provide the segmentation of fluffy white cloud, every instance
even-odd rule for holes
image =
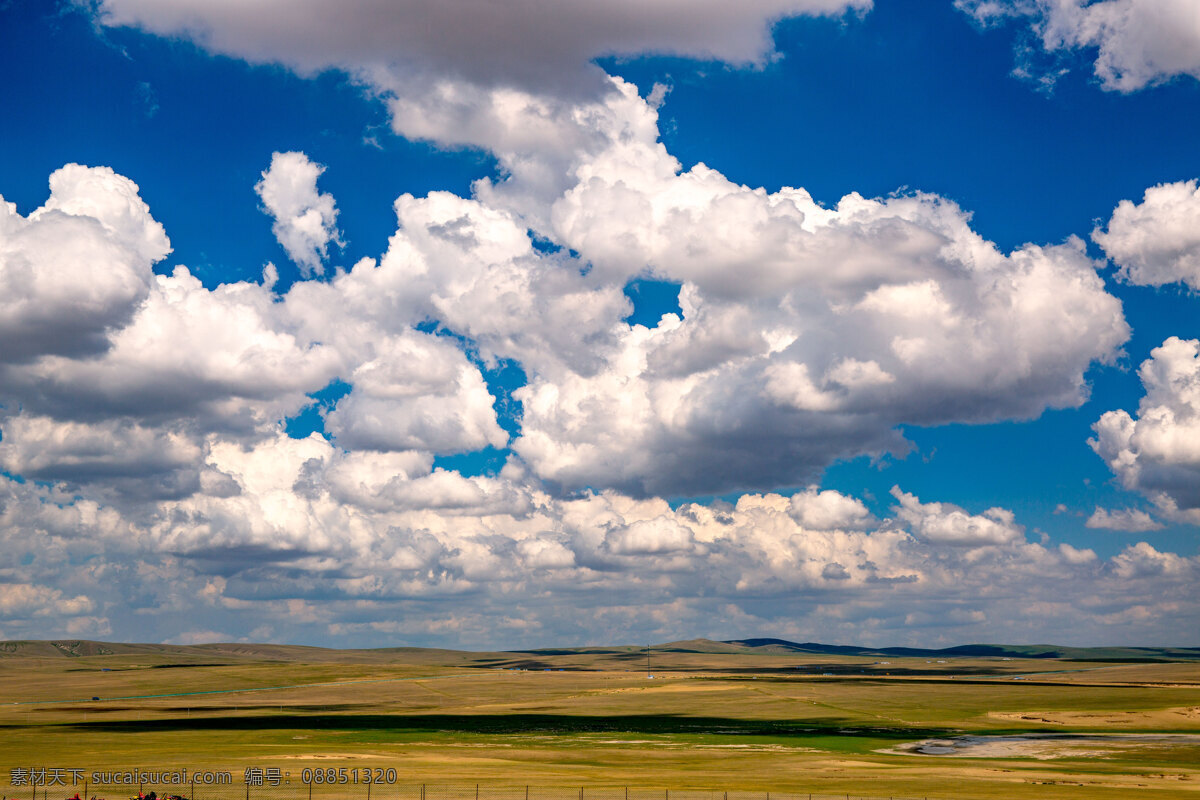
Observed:
[[[1190,0],[964,0],[956,0],[955,5],[969,14],[981,24],[988,25],[1013,17],[1030,19],[1033,30],[1047,52],[1094,48],[1096,52],[1094,71],[1105,89],[1130,92],[1182,75],[1200,78],[1200,6]]]
[[[1170,337],[1139,367],[1139,374],[1145,390],[1136,419],[1124,410],[1108,411],[1092,426],[1097,436],[1088,443],[1105,461],[1124,486],[1146,495],[1166,518],[1200,524],[1200,341]]]
[[[481,0],[447,3],[436,0],[356,0],[333,7],[318,0],[246,3],[235,0],[187,0],[166,4],[145,0],[104,0],[98,4],[98,21],[107,26],[135,26],[160,35],[186,36],[212,51],[260,62],[280,62],[306,75],[338,67],[380,83],[397,74],[429,74],[451,76],[482,85],[503,84],[570,92],[596,88],[601,81],[589,62],[598,56],[652,53],[682,55],[737,64],[763,64],[773,51],[769,25],[782,18],[800,15],[838,15],[850,10],[867,11],[872,0],[748,0],[737,5],[713,1],[651,0],[596,3],[585,0],[561,0],[550,5],[532,0],[513,0],[500,4]]]
[[[139,229],[87,207],[84,222],[120,243],[143,288],[116,297],[87,359],[67,347],[19,354],[5,373],[4,465],[56,481],[52,487],[0,479],[0,581],[41,583],[112,617],[122,636],[141,635],[186,610],[198,631],[368,638],[390,631],[463,647],[530,632],[560,640],[586,622],[593,636],[614,641],[659,630],[733,636],[769,624],[785,635],[857,639],[869,631],[912,640],[910,625],[948,620],[980,639],[1024,638],[1028,615],[1043,619],[1043,634],[1077,640],[1101,630],[1091,607],[1062,608],[1062,596],[1086,597],[1124,630],[1155,637],[1196,616],[1195,561],[1138,545],[1105,562],[1090,551],[1028,543],[1011,512],[996,507],[978,514],[899,491],[892,519],[875,520],[862,500],[812,487],[793,496],[745,494],[734,504],[670,506],[659,494],[803,485],[834,458],[906,449],[896,426],[1027,417],[1084,401],[1088,366],[1114,358],[1129,329],[1078,241],[1003,253],[970,229],[968,212],[924,193],[871,200],[852,193],[828,209],[797,187],[773,192],[738,185],[701,164],[685,172],[660,143],[656,105],[588,64],[597,54],[660,51],[755,63],[769,57],[768,22],[787,14],[867,7],[835,0],[689,6],[686,27],[676,5],[490,5],[452,31],[436,5],[289,6],[287,27],[271,4],[106,2],[98,10],[103,23],[190,36],[214,50],[309,71],[340,66],[381,93],[401,134],[491,150],[502,175],[476,184],[472,199],[441,193],[396,200],[398,228],[385,253],[322,281],[300,280],[280,299],[267,284],[204,286],[184,268],[153,278],[150,216]],[[334,203],[315,189],[319,170],[298,153],[266,172],[259,194],[288,232],[301,264],[317,265],[334,232]],[[500,475],[472,477],[434,466],[433,454],[506,444],[479,366],[508,362],[525,372],[519,435]],[[680,311],[651,328],[626,325],[625,282],[646,275],[681,283]],[[331,437],[288,438],[278,424],[336,378],[352,387],[324,416]],[[133,495],[118,482],[138,469],[174,479],[177,490]],[[471,43],[497,33],[532,38],[528,47]],[[80,624],[65,610],[52,615],[42,634]],[[529,229],[563,250],[533,245]]]
[[[507,442],[480,371],[451,339],[418,332],[410,327],[430,315],[437,281],[454,281],[456,273],[437,269],[454,261],[459,251],[436,254],[428,282],[412,282],[405,263],[392,274],[393,291],[368,304],[341,301],[332,285],[312,284],[312,305],[304,304],[306,281],[281,303],[270,286],[243,282],[207,288],[182,265],[170,275],[152,275],[149,263],[167,252],[166,238],[129,181],[108,171],[68,167],[53,176],[51,200],[27,220],[10,215],[7,266],[39,266],[41,278],[63,278],[43,293],[32,285],[13,285],[16,298],[62,316],[64,329],[75,319],[93,326],[98,345],[81,353],[69,347],[22,355],[5,368],[2,396],[5,406],[0,462],[17,475],[64,482],[121,502],[182,497],[197,491],[220,494],[232,490],[229,477],[204,465],[213,444],[273,437],[280,422],[312,403],[308,396],[338,377],[353,382],[351,393],[326,414],[328,429],[343,446],[358,449],[462,452]],[[73,311],[71,292],[106,292],[111,275],[135,288],[109,302],[101,321]],[[518,263],[534,251],[522,230],[519,252],[510,254],[509,272],[525,282],[510,289],[538,304],[531,285],[539,276]],[[96,248],[94,261],[112,272],[96,275],[59,256],[71,248]],[[501,328],[523,325],[526,308],[491,314]],[[105,261],[103,236],[125,262]],[[75,227],[28,236],[51,222]],[[618,289],[609,293],[608,307],[625,309]],[[437,222],[430,222],[429,241],[442,241]],[[481,311],[491,285],[476,288]],[[454,216],[443,235],[454,241]],[[478,258],[462,267],[469,276],[479,263]],[[580,306],[556,311],[565,320]],[[398,304],[411,302],[403,314],[394,316]],[[356,283],[345,274],[337,288]],[[14,315],[32,333],[37,327]]]
[[[1135,285],[1156,286],[1173,283],[1184,283],[1194,290],[1200,289],[1200,187],[1195,179],[1148,187],[1140,205],[1123,199],[1112,214],[1105,231],[1097,228],[1091,236],[1121,268],[1120,276]]]
[[[331,347],[299,339],[290,329],[269,289],[258,284],[238,283],[207,289],[184,267],[176,267],[172,275],[153,276],[152,288],[127,326],[109,333],[111,346],[100,358],[82,359],[53,355],[8,371],[5,392],[19,396],[27,409],[70,420],[128,416],[142,421],[189,420],[207,429],[248,430],[271,425],[308,403],[306,394],[325,386],[343,367],[342,357]]]
[[[80,500],[0,479],[4,496],[0,582],[29,584],[6,595],[5,631],[59,631],[93,624],[102,609],[120,636],[175,636],[173,611],[186,610],[196,629],[218,630],[235,639],[268,626],[275,637],[320,636],[348,644],[368,642],[383,632],[415,643],[480,646],[578,638],[578,629],[612,642],[645,632],[665,637],[684,629],[726,639],[763,627],[800,638],[884,637],[893,642],[921,642],[925,628],[955,626],[959,636],[977,640],[1013,638],[1036,616],[1044,635],[1071,643],[1106,634],[1143,642],[1169,633],[1198,611],[1193,587],[1200,562],[1139,543],[1104,561],[1088,550],[1027,543],[1009,512],[992,508],[978,516],[946,503],[924,502],[897,490],[896,516],[863,530],[811,530],[793,520],[791,499],[776,495],[745,495],[734,505],[670,507],[661,500],[640,500],[608,491],[560,500],[529,490],[508,478],[466,479],[435,470],[419,454],[346,454],[316,436],[302,441],[281,437],[250,447],[215,445],[207,456],[208,466],[230,476],[239,490],[219,497],[201,494],[156,504],[152,517],[131,521]],[[474,481],[492,504],[454,508],[425,481],[441,473],[453,481]],[[142,612],[129,607],[129,596],[147,604]]]
[[[25,219],[0,196],[0,363],[26,362],[46,354],[81,356],[102,352],[109,346],[109,332],[127,322],[150,290],[152,265],[170,253],[170,245],[161,225],[152,218],[134,183],[105,167],[90,168],[71,163],[50,175],[50,198]]]
[[[333,195],[318,192],[316,182],[325,167],[312,163],[303,152],[277,152],[272,155],[270,168],[262,173],[262,180],[254,186],[267,211],[274,220],[272,229],[277,239],[304,276],[324,273],[323,261],[328,256],[328,244],[342,244],[336,225],[337,211]]]
[[[1109,510],[1097,507],[1085,523],[1087,528],[1114,530],[1132,532],[1144,532],[1162,529],[1163,525],[1154,520],[1147,512],[1137,509]]]
[[[629,525],[611,530],[606,534],[605,544],[614,554],[640,556],[664,554],[691,550],[694,543],[692,531],[669,517],[659,517],[648,520],[639,520]]]
[[[1125,578],[1166,578],[1186,574],[1194,574],[1196,567],[1195,559],[1189,559],[1173,553],[1160,552],[1146,542],[1141,542],[1130,546],[1112,559],[1113,570],[1119,576]]]
[[[576,183],[539,213],[540,194],[509,191],[518,180],[476,187],[479,194],[534,218],[548,217],[554,237],[587,258],[595,278],[616,285],[645,273],[681,283],[681,315],[666,315],[655,329],[627,328],[607,348],[596,348],[600,369],[531,371],[529,384],[518,393],[526,414],[514,449],[542,476],[564,487],[611,486],[638,493],[704,493],[805,481],[836,457],[906,450],[895,426],[1035,417],[1048,407],[1076,407],[1088,396],[1083,374],[1094,361],[1111,361],[1129,334],[1117,299],[1108,294],[1079,241],[1002,253],[970,228],[966,212],[930,194],[868,200],[852,193],[833,208],[822,207],[800,188],[771,193],[738,185],[702,164],[684,172],[658,141],[654,110],[620,81],[615,94],[597,119],[606,132],[598,151],[579,151],[571,173]]]
[[[497,423],[491,396],[478,369],[469,363],[460,349],[431,335],[410,332],[402,336],[376,339],[374,357],[358,365],[347,377],[354,389],[325,417],[326,428],[342,446],[351,449],[396,450],[426,449],[441,452],[475,451],[490,445],[501,448],[509,439]]]
[[[702,164],[684,172],[659,142],[656,107],[616,78],[591,95],[557,94],[533,83],[502,85],[467,78],[447,68],[420,75],[383,69],[367,79],[386,96],[396,129],[408,136],[482,147],[496,154],[504,176],[476,183],[474,201],[439,193],[396,201],[400,228],[380,262],[363,261],[327,285],[296,285],[285,304],[312,341],[328,342],[352,318],[370,320],[376,331],[395,333],[428,317],[467,339],[487,358],[512,359],[523,367],[529,383],[515,395],[525,413],[513,448],[538,476],[563,489],[609,486],[640,494],[703,493],[808,482],[834,458],[907,450],[896,426],[1035,417],[1049,407],[1076,407],[1088,394],[1083,374],[1094,361],[1111,361],[1128,334],[1118,301],[1107,293],[1079,241],[1002,253],[969,228],[968,214],[944,199],[920,194],[877,201],[849,194],[833,209],[821,207],[801,188],[771,193],[738,185]],[[682,283],[682,317],[668,317],[653,331],[621,324],[628,306],[620,290],[627,280],[646,273]],[[362,391],[344,402],[361,422],[357,427],[330,415],[343,436],[379,447],[413,447],[403,429],[387,441],[388,414]],[[178,29],[139,6],[112,3],[105,19],[161,31]],[[210,45],[246,55],[251,44],[213,45],[225,19],[243,12],[214,9],[199,17]],[[580,253],[579,261],[535,251],[526,233],[529,228]],[[245,42],[273,36],[250,29]],[[351,10],[351,23],[373,18]]]
[[[141,425],[128,419],[94,422],[59,421],[48,417],[19,414],[3,420],[3,440],[0,444],[0,463],[6,471],[32,479],[57,481],[75,487],[86,485],[100,497],[113,493],[150,498],[190,493],[200,487],[202,447],[183,426],[154,427]]]
[[[596,135],[566,147],[568,188],[555,195],[515,174],[506,182],[479,184],[474,201],[443,193],[397,199],[398,230],[380,261],[365,260],[328,282],[301,281],[278,303],[268,287],[244,283],[207,289],[182,269],[160,278],[130,325],[112,334],[113,348],[99,360],[46,357],[14,374],[10,384],[33,413],[68,419],[196,420],[200,431],[228,430],[258,436],[308,403],[307,395],[339,376],[354,387],[326,417],[329,430],[350,449],[462,451],[506,443],[482,377],[456,345],[412,330],[430,318],[466,340],[485,360],[512,359],[525,371],[529,383],[515,394],[524,411],[513,448],[536,475],[561,488],[612,487],[638,494],[693,494],[805,483],[836,458],[906,451],[896,426],[1033,417],[1048,407],[1078,406],[1086,396],[1085,371],[1093,361],[1111,360],[1128,333],[1117,299],[1109,296],[1078,241],[1003,254],[972,231],[961,208],[925,194],[874,201],[850,194],[833,209],[818,205],[800,188],[772,193],[740,186],[701,164],[685,173],[657,141],[656,111],[618,80],[605,99],[578,107],[603,112],[547,122],[552,130],[591,130]],[[655,329],[626,325],[625,281],[646,273],[681,282],[682,317],[668,314]],[[526,232],[529,218],[544,218],[554,239],[579,251],[580,259],[537,250]],[[545,171],[561,167],[552,149]]]
[[[354,352],[361,363],[373,360],[373,340],[391,335],[411,340],[411,326],[434,319],[453,332],[469,338],[487,361],[509,357],[533,368],[553,370],[563,363],[583,372],[596,369],[600,351],[611,348],[630,308],[619,285],[601,283],[595,276],[582,275],[582,264],[562,254],[542,254],[535,249],[525,226],[511,213],[441,191],[420,199],[404,194],[394,203],[399,225],[380,261],[365,259],[327,283],[303,282],[295,284],[284,300],[290,318],[313,340],[336,341],[340,351]]]
[[[890,491],[900,504],[896,509],[897,519],[908,525],[918,538],[933,545],[945,545],[969,547],[979,547],[993,545],[1006,545],[1024,541],[1024,528],[1016,524],[1012,512],[1001,508],[990,508],[981,515],[972,515],[961,508],[947,503],[921,503],[917,497],[895,487]]]
[[[64,596],[62,591],[42,586],[34,586],[30,584],[12,584],[0,583],[0,618],[23,617],[42,617],[54,615],[77,616],[92,610],[92,602],[85,596],[81,595],[70,598]]]
[[[866,529],[876,521],[864,504],[858,499],[844,495],[834,490],[820,490],[813,485],[801,492],[797,492],[791,497],[789,514],[801,527],[811,530],[857,530]]]

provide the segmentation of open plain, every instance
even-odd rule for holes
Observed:
[[[305,769],[395,769],[395,787],[429,784],[633,787],[642,789],[845,794],[880,797],[997,798],[1200,798],[1200,660],[1155,653],[997,651],[1011,655],[903,656],[809,652],[777,643],[733,644],[700,640],[655,646],[648,657],[644,647],[606,647],[487,653],[410,649],[344,651],[264,645],[128,645],[91,642],[12,642],[0,644],[0,782],[6,797],[32,797],[20,770],[46,768],[94,773],[128,770],[207,770],[232,774],[232,786],[192,791],[199,797],[244,797],[246,768],[278,769],[285,778],[279,797],[308,795],[301,779]],[[366,790],[343,779],[313,786],[313,796],[356,798]],[[87,788],[111,799],[137,794],[138,786]],[[50,799],[84,787],[42,787]],[[372,790],[385,798],[393,782]]]

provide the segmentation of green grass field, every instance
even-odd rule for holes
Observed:
[[[291,647],[215,645],[194,647],[8,643],[0,646],[0,786],[7,797],[30,797],[28,788],[11,785],[11,769],[42,766],[85,770],[176,769],[230,771],[236,784],[227,796],[240,797],[245,767],[279,768],[298,779],[304,768],[393,768],[400,783],[666,788],[952,798],[1200,798],[1200,661],[1142,663],[983,657],[937,660],[803,654],[691,642],[652,653],[650,679],[638,648],[606,648],[518,653],[466,653],[425,650],[335,651]],[[1057,741],[1039,744],[1039,752],[982,757],[936,756],[886,752],[910,742],[964,735],[1047,733],[1196,734],[1195,738],[1143,743],[1126,736],[1119,747],[1062,748]],[[364,793],[321,786],[313,797],[356,797]],[[107,791],[108,800],[137,793],[135,788]],[[71,795],[53,788],[50,799]]]

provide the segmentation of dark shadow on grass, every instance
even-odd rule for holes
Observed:
[[[725,718],[666,715],[589,716],[544,714],[474,715],[297,714],[284,713],[265,716],[224,715],[169,719],[74,722],[40,727],[58,727],[84,732],[152,734],[185,731],[255,731],[310,730],[468,733],[486,735],[614,733],[790,737],[806,738],[835,736],[906,740],[916,738],[944,737],[961,732],[943,728],[869,726],[848,719],[830,717],[799,720],[746,720]]]

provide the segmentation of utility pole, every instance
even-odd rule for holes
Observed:
[[[646,649],[647,661],[647,676],[649,679],[651,670],[650,661],[650,645],[648,644]]]

